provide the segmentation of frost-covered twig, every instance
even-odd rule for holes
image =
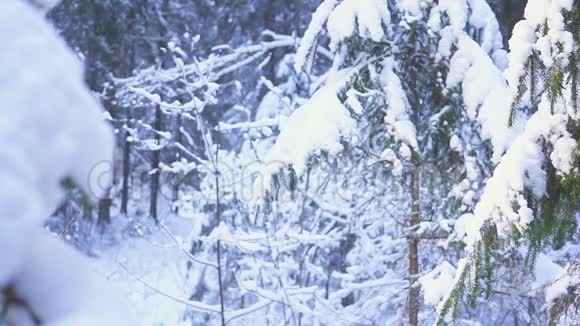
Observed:
[[[126,87],[128,91],[129,88],[153,90],[160,85],[177,81],[182,79],[184,75],[187,79],[198,76],[211,75],[211,80],[215,80],[224,74],[231,71],[231,66],[234,65],[237,69],[252,62],[268,51],[279,48],[287,47],[291,47],[295,45],[295,39],[282,39],[262,42],[255,45],[243,46],[234,50],[232,54],[220,55],[213,54],[203,61],[172,68],[161,70],[155,67],[150,67],[138,72],[133,76],[128,78],[118,78],[113,81],[121,88]],[[240,57],[248,55],[251,59],[246,58],[240,60]],[[126,93],[126,90],[120,90],[121,94]]]
[[[243,122],[231,124],[224,123],[220,122],[219,127],[220,131],[226,131],[238,129],[247,129],[258,128],[278,126],[282,120],[283,120],[287,117],[276,117],[278,118],[265,119],[249,122]]]
[[[170,232],[164,224],[165,223],[161,222],[159,224],[160,229],[161,229],[168,235],[170,239],[174,241],[175,243],[179,248],[186,256],[190,261],[215,268],[217,268],[217,265],[213,263],[199,259],[192,255],[188,250],[184,248],[182,243]]]

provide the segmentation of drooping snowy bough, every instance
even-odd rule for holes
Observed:
[[[577,4],[571,0],[535,0],[528,3],[525,10],[525,18],[516,25],[510,42],[509,64],[504,74],[510,86],[507,98],[511,101],[509,120],[503,122],[524,127],[501,158],[486,186],[473,214],[465,215],[466,225],[464,229],[467,256],[459,261],[453,289],[439,306],[441,323],[456,313],[465,287],[469,287],[472,296],[477,295],[483,268],[491,271],[489,258],[498,242],[520,245],[524,248],[530,265],[536,264],[536,287],[548,287],[546,294],[551,320],[556,321],[569,305],[577,305],[578,285],[578,239],[574,236],[578,218],[579,148],[578,142],[580,131],[578,104],[578,80],[579,58],[578,48],[580,19]],[[553,263],[550,257],[542,254],[536,261],[536,257],[547,241],[552,246],[552,257],[569,256],[574,257],[562,266]],[[518,108],[525,108],[530,118],[518,117]],[[566,296],[568,300],[558,300]],[[571,319],[578,317],[572,313]]]

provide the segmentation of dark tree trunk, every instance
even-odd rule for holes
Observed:
[[[160,173],[159,169],[160,161],[160,150],[155,150],[153,153],[153,157],[151,169],[155,171],[151,177],[150,200],[150,215],[158,224],[158,197],[160,182]],[[155,117],[154,129],[160,132],[162,125],[162,114],[161,110],[159,106],[156,106]],[[160,135],[156,133],[155,138],[158,145],[160,142]]]
[[[100,199],[98,203],[98,224],[103,225],[105,225],[110,224],[111,220],[110,213],[110,209],[112,201],[112,199],[107,196],[107,198]]]
[[[122,167],[123,171],[122,172],[123,176],[122,185],[121,208],[121,213],[127,215],[127,209],[129,198],[129,189],[130,167],[130,162],[131,142],[127,139],[130,135],[128,131],[125,131],[124,135],[123,146],[123,163]],[[127,117],[127,124],[130,119],[130,115],[128,112]]]
[[[176,203],[179,199],[179,191],[183,176],[181,173],[176,173],[174,177],[173,192],[173,199]],[[182,142],[181,128],[182,126],[182,114],[180,113],[177,117],[177,124],[175,134],[175,141],[179,144],[183,145]],[[179,160],[181,156],[179,151],[177,149],[176,154],[176,160]],[[180,207],[176,206],[174,209],[177,214]]]
[[[217,258],[218,276],[220,304],[221,325],[226,326],[225,315],[225,304],[224,287],[223,282],[224,278],[222,270],[222,266],[221,253],[222,249],[220,239],[217,242],[217,253],[216,251]],[[222,218],[220,190],[220,182],[219,159],[219,145],[215,149],[215,161],[214,172],[216,191],[216,207],[215,216],[218,227],[221,224]],[[218,125],[217,134],[215,140],[217,141],[216,144],[220,144],[219,133],[220,133],[219,124]],[[208,151],[208,155],[212,155],[212,153]],[[199,113],[197,117],[200,117]],[[206,128],[201,129],[205,130]]]

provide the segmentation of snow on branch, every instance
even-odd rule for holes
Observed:
[[[528,60],[534,51],[538,51],[545,67],[551,67],[554,63],[554,58],[553,53],[556,53],[556,60],[561,60],[566,61],[569,54],[574,48],[574,41],[571,33],[565,30],[563,13],[562,10],[571,10],[573,1],[569,0],[555,1],[537,0],[539,1],[530,1],[526,7],[524,15],[525,19],[517,23],[514,28],[509,44],[510,50],[509,57],[509,66],[504,73],[514,94],[518,92],[521,81],[527,70],[526,68]],[[544,35],[535,32],[545,25],[549,31]]]
[[[283,116],[275,118],[258,120],[258,121],[247,122],[243,122],[231,124],[220,122],[219,127],[219,131],[225,131],[239,129],[250,129],[257,128],[270,127],[277,126],[284,122],[288,118]]]
[[[186,256],[192,262],[204,265],[215,268],[217,269],[217,265],[213,263],[199,259],[194,256],[185,248],[184,247],[182,241],[179,240],[176,236],[172,234],[166,226],[162,223],[161,222],[159,226],[168,236],[179,248]]]
[[[463,241],[467,244],[467,255],[459,261],[456,275],[453,284],[457,285],[463,281],[465,274],[475,272],[469,263],[474,261],[475,249],[482,240],[482,235],[486,226],[490,223],[496,226],[498,235],[505,240],[512,232],[514,227],[523,233],[528,227],[534,218],[533,211],[529,206],[525,194],[525,190],[530,190],[536,197],[541,198],[546,194],[546,173],[543,168],[545,156],[543,150],[544,143],[551,144],[555,149],[549,157],[560,175],[566,175],[571,171],[575,141],[566,129],[566,125],[570,117],[567,111],[566,99],[560,99],[557,104],[557,110],[552,114],[551,109],[551,101],[548,95],[544,94],[537,110],[529,119],[524,130],[514,141],[495,169],[493,175],[488,181],[479,202],[476,206],[473,215],[468,215],[462,220],[464,237]],[[439,304],[438,309],[441,312],[451,295],[450,291]]]
[[[280,134],[265,158],[265,162],[283,162],[292,166],[299,176],[305,171],[307,158],[314,152],[324,150],[336,154],[344,147],[340,144],[341,138],[347,135],[354,126],[354,122],[349,112],[337,98],[336,92],[333,88],[323,87],[309,101],[292,113],[288,119],[280,127]],[[264,176],[272,175],[281,168],[281,164],[270,164],[265,167]]]
[[[296,54],[294,67],[297,72],[301,72],[306,64],[308,56],[311,54],[312,50],[315,46],[316,38],[321,32],[328,17],[338,2],[338,0],[325,0],[316,10],[313,14],[309,25],[303,36]]]
[[[337,50],[341,42],[354,34],[357,27],[359,35],[364,38],[369,38],[376,42],[381,41],[384,35],[383,24],[389,26],[391,17],[387,2],[380,0],[344,0],[332,12],[328,17],[327,29],[331,40],[330,44],[330,48],[333,52]]]
[[[445,85],[449,89],[457,86],[461,86],[468,117],[473,120],[478,121],[482,128],[482,138],[491,140],[494,151],[494,159],[496,163],[509,146],[510,142],[513,138],[515,130],[509,128],[508,124],[511,101],[510,91],[500,71],[485,51],[464,32],[458,39],[457,50],[450,59],[450,68]]]
[[[264,41],[258,44],[240,47],[225,55],[212,54],[207,59],[167,69],[161,69],[153,66],[137,72],[132,77],[124,78],[115,78],[114,82],[121,87],[120,94],[131,92],[131,89],[145,89],[151,92],[160,86],[181,80],[185,77],[192,80],[202,76],[211,76],[211,81],[215,81],[221,76],[257,60],[268,52],[278,48],[289,47],[295,46],[296,41],[291,38],[276,35],[273,41]]]

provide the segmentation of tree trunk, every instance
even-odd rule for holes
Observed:
[[[124,139],[123,148],[123,163],[122,170],[123,177],[122,186],[121,209],[121,213],[127,215],[127,209],[129,198],[129,188],[130,166],[130,162],[131,142],[127,139],[130,135],[128,131],[125,131],[124,135],[125,135]],[[127,128],[130,119],[130,115],[128,112],[127,117]]]
[[[221,242],[219,239],[217,242],[217,256],[218,274],[219,292],[220,302],[221,324],[222,326],[226,326],[225,315],[225,303],[223,279],[221,253]],[[221,223],[222,219],[220,189],[220,175],[221,173],[219,169],[219,145],[215,149],[215,159],[214,172],[216,191],[216,220],[218,227]],[[216,143],[217,144],[220,144],[219,134],[221,132],[218,124]],[[202,134],[206,130],[205,126],[202,130]],[[208,155],[212,155],[212,153],[208,151]],[[202,116],[198,113],[198,117]],[[204,123],[202,120],[200,123]]]
[[[420,198],[419,187],[419,175],[418,168],[415,168],[411,173],[412,200],[410,221],[409,226],[412,231],[409,241],[409,320],[409,325],[418,326],[419,298],[420,291],[417,286],[416,281],[419,271],[418,251],[419,237],[415,235],[414,225],[415,227],[420,222],[420,209],[419,202]]]
[[[111,220],[110,213],[110,209],[112,201],[112,199],[107,196],[106,198],[103,198],[99,200],[98,205],[98,224],[101,225],[105,225],[110,224]]]
[[[223,285],[223,281],[221,255],[221,242],[219,239],[217,242],[217,254],[218,276],[220,304],[221,320],[221,325],[224,326],[226,325],[225,318],[224,292]],[[217,225],[219,226],[221,222],[221,209],[219,179],[219,171],[214,171],[215,175],[216,189],[216,215]],[[216,149],[216,162],[218,162],[218,149]]]
[[[176,173],[174,176],[173,193],[173,199],[176,203],[179,199],[179,191],[183,176],[182,173]],[[182,112],[177,117],[177,124],[175,134],[175,141],[179,144],[183,145],[182,142],[181,128],[182,126]],[[180,160],[181,156],[179,150],[176,150],[176,160]],[[175,204],[174,208],[176,215],[179,211],[179,207]]]
[[[159,188],[160,184],[160,173],[159,169],[160,161],[160,149],[154,151],[153,154],[152,166],[151,167],[154,172],[151,177],[150,200],[150,216],[158,223],[158,214],[157,210]],[[156,107],[154,128],[157,132],[161,130],[162,122],[162,114],[161,110],[159,106]],[[156,133],[155,138],[158,145],[160,142],[160,135]]]

